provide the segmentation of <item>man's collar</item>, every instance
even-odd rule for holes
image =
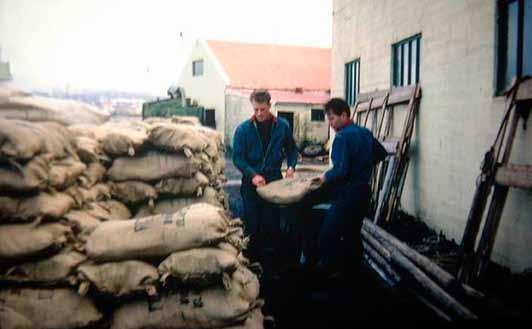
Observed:
[[[273,123],[276,123],[277,121],[277,117],[271,113],[270,114],[270,118],[268,119],[271,119]],[[258,123],[258,119],[257,121],[256,116],[254,113],[251,118],[251,121],[257,123]]]
[[[340,131],[346,127],[352,124],[354,124],[354,121],[351,119],[349,119],[344,125],[337,130],[338,131]]]

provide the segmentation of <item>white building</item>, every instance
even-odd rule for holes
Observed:
[[[332,96],[342,96],[419,82],[423,93],[411,147],[411,161],[402,198],[402,210],[426,221],[432,227],[460,243],[473,197],[481,160],[494,139],[503,115],[505,98],[499,95],[513,77],[532,73],[532,0],[517,1],[381,0],[333,0],[333,73]],[[528,248],[532,243],[532,191],[511,189],[504,210],[492,256],[493,260],[517,272],[532,266],[532,254]],[[513,150],[512,164],[532,164],[532,129],[524,130],[520,124]]]
[[[268,89],[272,96],[272,112],[287,119],[291,123],[297,143],[301,143],[305,140],[324,143],[328,138],[328,127],[324,117],[323,104],[329,99],[331,78],[331,50],[327,48],[319,48],[213,41],[198,40],[186,65],[178,81],[179,86],[184,87],[186,97],[195,100],[202,106],[215,112],[216,127],[224,136],[226,144],[231,147],[233,135],[238,124],[251,116],[253,111],[248,98],[253,89],[260,88]]]

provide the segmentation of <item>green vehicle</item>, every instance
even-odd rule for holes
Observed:
[[[198,118],[202,125],[215,128],[215,118],[213,109],[206,109],[203,107],[191,102],[189,98],[185,98],[184,90],[181,88],[170,88],[168,91],[169,98],[153,100],[143,103],[142,108],[142,118],[157,117],[188,116],[193,116]]]

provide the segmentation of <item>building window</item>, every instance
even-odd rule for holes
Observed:
[[[320,122],[326,121],[325,120],[325,114],[323,109],[311,109],[311,121]]]
[[[216,129],[215,112],[215,110],[213,109],[206,109],[205,112],[205,126],[207,126]]]
[[[518,78],[523,76],[532,74],[532,0],[498,0],[497,34],[498,45],[497,64],[497,93],[499,94],[509,87],[514,77]]]
[[[203,60],[197,60],[192,62],[192,75],[195,76],[202,76],[203,74]]]
[[[392,57],[393,59],[392,64],[393,86],[403,86],[419,83],[420,67],[420,57],[421,35],[419,34],[401,41],[392,45]]]
[[[360,58],[345,64],[345,99],[349,106],[354,106],[360,87]]]

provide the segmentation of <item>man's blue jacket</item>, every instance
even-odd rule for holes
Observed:
[[[369,184],[373,168],[373,136],[370,130],[352,123],[350,123],[339,131],[336,135],[332,146],[331,159],[333,167],[325,173],[326,182],[335,186],[338,193],[343,193],[347,191],[346,188]]]
[[[283,118],[273,117],[270,140],[265,153],[263,153],[262,141],[256,123],[256,119],[252,117],[239,125],[235,132],[233,143],[233,161],[235,165],[243,174],[243,182],[249,182],[257,174],[263,175],[267,182],[282,178],[281,173],[281,166],[284,159],[287,158],[287,165],[295,169],[297,162],[298,155],[297,150],[288,122]]]

